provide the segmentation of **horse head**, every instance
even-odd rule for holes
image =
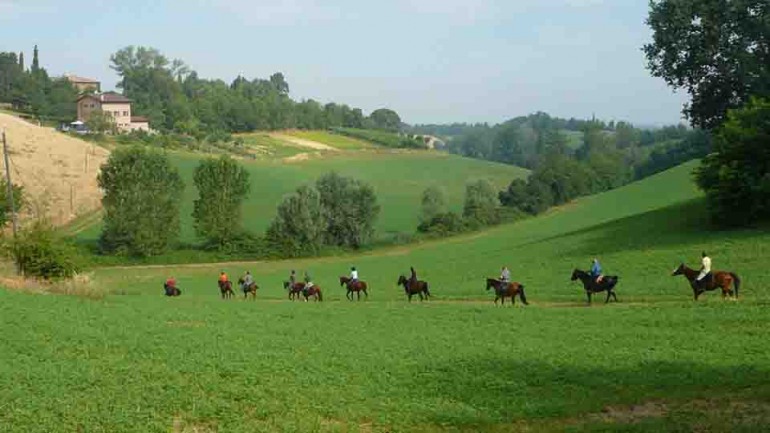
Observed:
[[[486,281],[486,289],[487,291],[494,287],[495,285],[495,280],[490,278],[487,278]]]
[[[684,263],[681,263],[672,273],[671,275],[674,276],[680,275],[684,274],[685,268],[685,267]]]
[[[284,280],[283,285],[284,290],[288,290],[290,286],[290,282],[289,281],[285,281]]]
[[[398,281],[397,280],[397,285],[403,285],[405,286],[408,280],[407,279],[404,275],[400,275]]]
[[[577,269],[574,269],[572,274],[571,277],[571,281],[575,281],[580,277],[581,271]]]
[[[342,276],[339,277],[340,285],[340,286],[344,286],[349,280],[348,277]]]

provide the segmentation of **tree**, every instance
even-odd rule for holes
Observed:
[[[74,247],[57,233],[56,229],[47,222],[42,220],[38,220],[28,227],[21,230],[16,238],[4,245],[6,252],[15,262],[22,275],[38,277],[46,279],[71,278],[80,270],[80,266],[76,259],[77,253]]]
[[[277,214],[267,231],[266,237],[272,248],[283,256],[293,257],[317,254],[320,250],[324,243],[325,217],[321,202],[320,195],[315,188],[308,186],[300,186],[295,193],[285,198],[278,207]]]
[[[723,123],[727,110],[743,106],[751,96],[770,97],[770,4],[765,0],[661,0],[650,2],[650,12],[646,23],[653,29],[653,42],[644,46],[649,68],[654,76],[662,78],[672,87],[686,89],[693,101],[683,110],[694,126],[710,129]]]
[[[193,214],[195,229],[198,235],[206,239],[209,243],[221,248],[237,238],[242,231],[242,204],[250,189],[249,172],[228,156],[223,156],[218,159],[208,159],[200,162],[194,173],[193,178],[199,194],[199,198],[195,200]]]
[[[326,219],[326,226],[324,231],[326,244],[331,245],[358,248],[370,240],[374,232],[374,224],[379,214],[380,207],[377,203],[376,196],[372,187],[358,180],[344,177],[333,172],[319,178],[316,183],[316,188],[320,195],[320,199]]]
[[[36,45],[34,46],[33,55],[33,59],[30,72],[34,76],[38,75],[40,71],[39,57],[38,46]]]
[[[420,219],[422,223],[430,222],[437,216],[446,212],[446,199],[444,191],[440,188],[435,186],[431,186],[424,190],[421,199],[421,214]]]
[[[23,52],[20,52],[18,57],[19,61],[19,68],[23,73],[25,70],[25,65],[24,56]]]
[[[481,225],[492,225],[498,223],[500,219],[498,210],[499,202],[497,192],[492,184],[486,180],[479,180],[479,181],[468,183],[466,186],[465,202],[463,212],[463,217],[472,224]]]
[[[370,114],[370,118],[375,128],[392,131],[396,131],[400,130],[401,124],[401,120],[398,114],[394,111],[386,108],[382,108],[374,111]]]
[[[85,123],[89,131],[100,135],[107,133],[117,133],[117,127],[113,116],[108,113],[101,110],[94,110],[89,115]]]
[[[100,240],[101,249],[105,252],[141,256],[155,255],[164,252],[177,237],[179,232],[179,206],[184,186],[178,171],[173,167],[166,155],[143,147],[133,147],[114,151],[102,168],[98,178],[99,187],[105,192],[102,201],[104,212],[104,225]]]
[[[715,222],[725,226],[740,226],[767,219],[770,215],[770,136],[770,100],[753,99],[743,108],[729,111],[728,120],[715,136],[713,152],[704,159],[696,174],[697,183],[706,193],[709,209]]]
[[[530,198],[527,188],[527,182],[521,179],[514,179],[509,185],[507,189],[499,193],[499,199],[502,205],[507,207],[518,208],[526,211],[527,205]]]

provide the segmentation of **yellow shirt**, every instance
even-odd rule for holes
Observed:
[[[702,262],[703,271],[704,273],[708,273],[711,272],[711,259],[707,256],[705,257],[703,257]]]

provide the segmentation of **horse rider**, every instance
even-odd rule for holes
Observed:
[[[418,281],[417,278],[416,272],[414,268],[410,266],[410,277],[408,281],[408,283],[410,287],[414,285]]]
[[[296,271],[295,270],[291,270],[290,277],[289,275],[290,290],[293,290],[295,285],[297,281]]]
[[[355,266],[354,265],[351,269],[349,284],[347,284],[351,287],[353,287],[359,280],[358,272]]]
[[[167,296],[171,296],[175,290],[176,288],[176,281],[174,277],[170,276],[166,281],[164,284],[164,288]]]
[[[254,280],[251,274],[250,275],[250,271],[246,271],[246,272],[242,280],[242,289],[244,292],[248,290],[254,282]]]
[[[228,276],[227,275],[223,269],[220,274],[218,279],[218,283],[220,287],[220,288],[225,287],[225,285],[229,280]]]
[[[597,284],[601,284],[604,276],[602,274],[602,269],[600,264],[597,258],[594,258],[593,261],[590,274]]]
[[[304,277],[305,285],[303,289],[304,294],[307,295],[309,290],[313,285],[311,276],[307,270],[305,271],[304,272]]]
[[[701,259],[702,264],[699,275],[696,279],[696,284],[701,287],[708,281],[706,277],[711,275],[711,260],[708,256],[705,251],[702,254],[702,261]]]
[[[506,284],[506,285],[510,283],[511,279],[511,275],[510,271],[507,266],[503,266],[501,272],[500,278],[499,278],[502,283]]]

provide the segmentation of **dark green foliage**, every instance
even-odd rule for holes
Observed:
[[[383,146],[395,148],[402,148],[425,149],[426,145],[422,140],[416,139],[406,135],[385,131],[350,128],[332,128],[333,132],[343,135],[371,142]]]
[[[0,179],[0,227],[3,227],[11,221],[11,210],[8,204],[7,193],[7,183],[4,179]],[[17,214],[25,203],[24,194],[24,190],[22,186],[14,184],[13,187],[13,196],[14,206]]]
[[[0,52],[0,102],[11,103],[15,109],[31,115],[37,119],[64,122],[72,121],[76,115],[76,103],[77,91],[66,78],[50,78],[46,70],[40,66],[36,46],[31,71],[25,71],[23,65],[23,59],[11,52]]]
[[[445,212],[434,215],[431,219],[423,221],[418,227],[418,232],[434,235],[441,237],[459,233],[465,231],[467,227],[462,217],[454,212]]]
[[[318,179],[316,183],[316,187],[320,195],[320,200],[326,220],[324,232],[325,243],[329,245],[358,248],[364,245],[370,241],[374,232],[374,224],[380,211],[373,188],[369,185],[358,180],[344,177],[333,172]]]
[[[401,127],[401,120],[398,114],[393,110],[383,108],[371,112],[370,119],[372,127],[379,129],[396,132],[400,131]]]
[[[490,182],[486,180],[480,180],[478,181],[469,183],[466,188],[465,202],[463,210],[463,217],[468,225],[475,226],[486,226],[496,224],[500,222],[499,205],[498,193]]]
[[[320,195],[316,189],[310,186],[300,186],[295,193],[285,198],[278,208],[276,217],[267,232],[266,239],[272,250],[277,252],[284,257],[293,257],[314,255],[319,252],[324,243],[324,231],[326,224],[326,218],[321,203]]]
[[[716,223],[726,226],[740,226],[770,219],[770,100],[752,100],[743,109],[731,110],[728,114],[728,119],[715,136],[713,153],[706,157],[697,171],[697,182],[706,193],[711,214]]]
[[[67,278],[71,277],[80,270],[75,249],[69,242],[59,236],[50,224],[37,220],[32,226],[21,230],[16,238],[9,241],[5,248],[8,255],[12,258],[23,275],[29,277],[37,277],[46,279]]]
[[[196,233],[210,244],[222,249],[235,240],[242,231],[241,223],[242,219],[242,204],[250,190],[249,172],[229,156],[223,156],[218,159],[204,159],[194,171],[194,182],[198,190],[199,198],[195,200],[193,214]]]
[[[653,31],[653,42],[644,46],[649,68],[654,76],[662,78],[672,87],[686,89],[693,101],[683,109],[694,125],[708,130],[722,124],[729,109],[739,107],[746,103],[751,96],[770,97],[770,4],[765,0],[663,0],[650,3],[650,12],[647,22]]]
[[[115,133],[117,130],[117,126],[114,120],[114,117],[100,110],[93,110],[85,122],[88,130],[98,135],[103,135],[107,133]]]
[[[166,155],[143,147],[132,147],[127,149],[119,149],[113,152],[98,177],[99,186],[104,190],[103,204],[104,210],[104,226],[100,241],[100,247],[104,252],[142,256],[156,255],[164,252],[177,237],[179,232],[179,205],[184,187],[178,172],[170,163]]]
[[[635,168],[635,178],[640,179],[668,169],[693,159],[703,158],[711,151],[712,141],[711,133],[703,130],[697,129],[688,132],[684,139],[665,141],[653,147],[647,159]]]

